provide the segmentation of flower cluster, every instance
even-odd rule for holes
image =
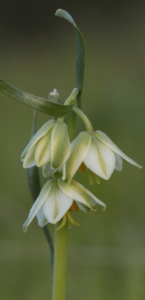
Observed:
[[[62,224],[66,223],[66,216],[70,223],[78,224],[72,219],[70,212],[74,210],[82,210],[86,212],[96,209],[97,203],[105,208],[105,204],[94,196],[93,194],[80,184],[72,179],[79,168],[84,171],[87,167],[90,175],[90,182],[91,184],[94,176],[98,182],[99,181],[99,177],[108,180],[115,169],[121,172],[123,163],[122,158],[141,169],[141,166],[124,154],[112,141],[106,134],[98,130],[94,131],[90,122],[86,115],[77,107],[75,99],[77,95],[76,88],[67,100],[67,104],[73,102],[74,104],[72,109],[83,121],[86,127],[86,131],[81,132],[71,143],[69,138],[68,127],[64,120],[64,117],[57,119],[58,120],[53,119],[44,124],[32,138],[23,152],[21,158],[23,162],[23,168],[29,168],[35,165],[42,168],[43,177],[50,177],[50,178],[43,187],[38,197],[32,207],[29,214],[28,218],[23,226],[24,231],[26,231],[29,225],[36,215],[40,226],[43,226],[49,222],[55,224],[62,219]]]

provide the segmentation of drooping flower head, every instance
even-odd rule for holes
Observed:
[[[91,209],[92,210],[96,210],[97,203],[105,208],[105,204],[97,198],[90,192],[84,187],[76,181],[72,180],[68,186],[61,178],[56,179],[56,178],[48,181],[43,187],[38,197],[32,207],[29,214],[28,218],[23,226],[23,230],[26,231],[28,227],[36,215],[38,220],[38,224],[42,227],[48,223],[56,224],[60,220],[64,217],[66,213],[73,210],[77,207],[86,212]]]
[[[142,167],[123,153],[112,141],[106,134],[98,130],[99,131],[93,132],[81,132],[74,140],[71,145],[71,153],[67,162],[66,169],[66,182],[69,183],[82,163],[90,170],[95,174],[100,177],[107,180],[109,179],[115,169],[121,172],[123,164],[122,158],[141,169]]]
[[[57,121],[52,119],[43,125],[30,141],[26,148],[24,150],[21,156],[21,160],[23,161],[23,167],[25,168],[29,168],[35,165],[39,167],[45,166],[46,164],[50,162],[51,164],[51,169],[55,169],[54,170],[59,168],[65,163],[68,158],[70,154],[71,149],[70,144],[68,133],[67,125],[63,121],[57,120]]]

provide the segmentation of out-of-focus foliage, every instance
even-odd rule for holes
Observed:
[[[31,16],[36,17],[36,9],[28,11],[26,2],[25,6],[26,14],[23,13],[24,6],[9,3],[8,12],[11,8],[19,11],[19,19],[16,14],[17,26],[15,31],[15,20],[11,17],[11,23],[7,18],[1,20],[2,28],[0,34],[1,39],[0,54],[0,77],[22,90],[46,98],[49,92],[56,88],[64,101],[76,84],[75,73],[75,39],[73,29],[65,21],[52,17],[56,9],[60,6],[70,12],[75,19],[84,36],[86,45],[86,63],[84,87],[82,98],[82,107],[92,121],[94,128],[104,131],[126,154],[145,167],[145,46],[144,35],[145,29],[144,6],[132,3],[131,7],[125,2],[117,6],[116,1],[101,1],[85,3],[83,8],[78,0],[79,9],[71,6],[65,2],[53,4],[47,12],[49,27],[40,12],[37,22],[42,26],[35,26],[29,21]],[[145,177],[144,170],[140,170],[124,162],[124,167],[121,173],[115,172],[109,181],[101,181],[100,185],[89,186],[87,174],[77,174],[76,178],[94,193],[99,198],[107,204],[107,209],[104,213],[98,206],[98,211],[87,215],[81,212],[75,214],[75,220],[81,224],[79,228],[74,226],[69,232],[69,243],[67,293],[70,299],[112,300],[113,299],[144,300],[145,294],[145,266],[144,211],[145,207],[144,200],[145,191],[144,184]],[[1,109],[0,114],[0,219],[0,279],[1,283],[0,298],[4,300],[11,299],[47,299],[51,294],[51,286],[49,258],[49,249],[42,231],[34,221],[26,235],[22,231],[22,225],[32,204],[27,185],[25,173],[20,160],[21,153],[31,137],[32,109],[14,101],[1,93],[0,98]],[[39,112],[37,128],[47,121],[49,117]],[[79,120],[79,131],[84,128]],[[7,13],[2,2],[4,16]],[[49,227],[53,235],[53,226]],[[38,10],[40,5],[35,2]],[[46,181],[41,177],[42,184]],[[44,4],[43,12],[47,10]],[[23,26],[28,22],[29,26]]]

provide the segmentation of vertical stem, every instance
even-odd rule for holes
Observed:
[[[65,300],[65,296],[66,280],[66,276],[67,256],[67,238],[68,226],[67,221],[63,228],[57,231],[57,227],[59,226],[61,222],[58,222],[55,229],[55,244],[54,261],[54,265],[53,284],[53,295],[52,299],[55,300]]]

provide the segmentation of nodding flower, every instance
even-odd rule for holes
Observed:
[[[45,183],[38,197],[32,207],[28,216],[28,218],[23,226],[24,233],[36,215],[39,223],[38,224],[42,227],[49,223],[56,224],[60,220],[68,213],[68,220],[72,220],[69,213],[75,209],[78,210],[80,209],[86,212],[90,210],[96,210],[97,204],[102,205],[105,209],[106,205],[98,199],[89,191],[83,186],[74,180],[73,179],[69,185],[64,182],[61,177],[52,179]],[[74,203],[75,200],[75,205]]]
[[[123,164],[122,158],[138,168],[143,168],[137,163],[131,159],[122,152],[112,141],[106,134],[98,130],[97,132],[93,131],[89,132],[89,131],[82,132],[75,138],[71,144],[71,153],[68,160],[66,164],[66,182],[69,184],[78,169],[83,167],[85,169],[84,165],[96,175],[104,179],[108,180],[112,174],[115,169],[121,172]]]
[[[70,154],[71,150],[70,142],[68,132],[67,124],[59,119],[57,121],[52,119],[43,125],[30,141],[27,146],[24,150],[21,156],[21,160],[23,161],[23,167],[25,168],[29,168],[35,165],[39,167],[45,166],[46,164],[50,163],[50,166],[52,170],[56,170],[64,165],[68,158]]]

